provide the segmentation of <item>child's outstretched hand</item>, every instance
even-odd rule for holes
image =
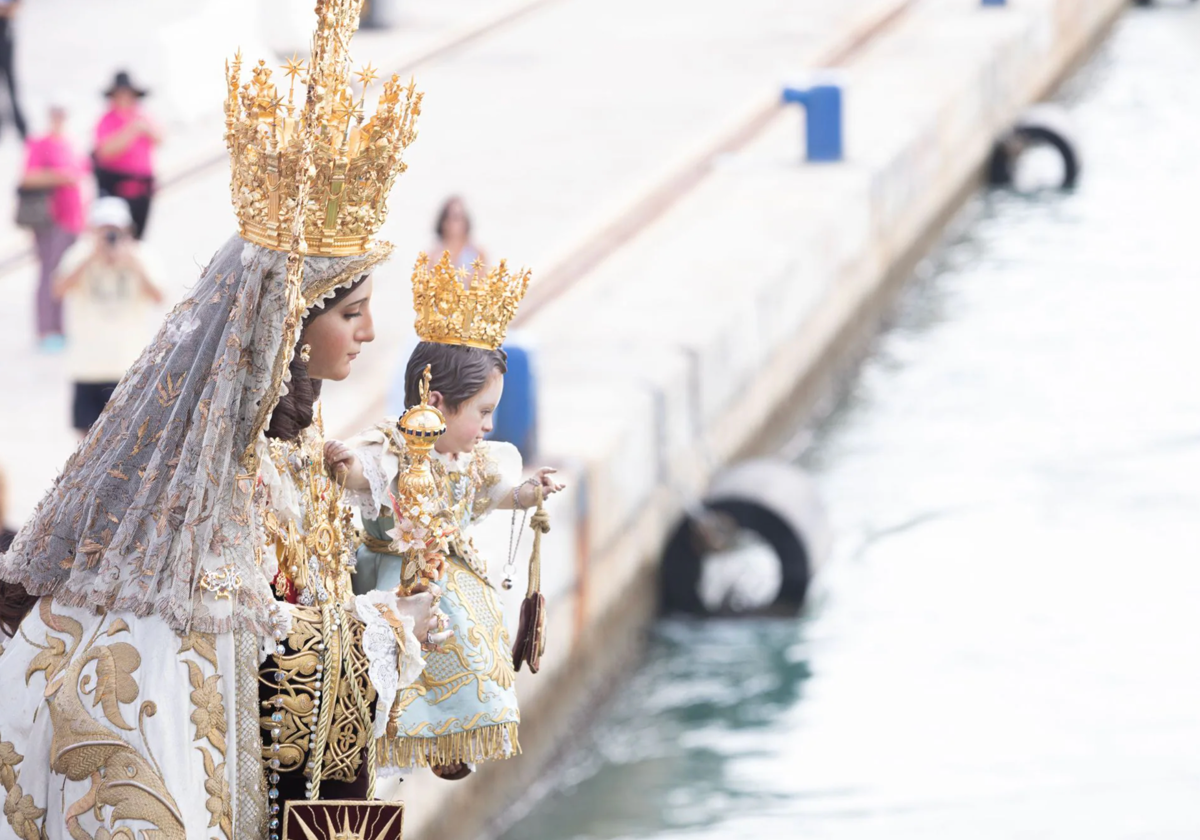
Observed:
[[[535,488],[540,487],[544,498],[565,489],[565,485],[556,481],[553,476],[558,470],[548,467],[544,467],[539,469],[519,487],[519,503],[521,508],[527,508],[536,504],[537,497]]]
[[[324,454],[326,464],[332,476],[338,481],[343,483],[346,489],[353,491],[366,491],[370,489],[369,484],[365,477],[360,461],[350,448],[342,442],[337,440],[330,440],[325,443]]]
[[[537,470],[533,477],[537,485],[541,487],[544,498],[565,489],[565,484],[559,483],[552,477],[558,470],[548,467],[544,467]]]

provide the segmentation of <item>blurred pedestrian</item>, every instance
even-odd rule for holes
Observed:
[[[11,107],[13,122],[22,140],[26,139],[26,125],[18,100],[14,69],[15,59],[14,20],[19,7],[17,0],[0,0],[0,72],[4,77]]]
[[[147,341],[147,320],[154,306],[163,300],[156,271],[142,244],[132,236],[133,222],[127,202],[110,195],[96,200],[89,215],[89,230],[63,257],[54,286],[55,293],[64,299],[68,338],[68,369],[74,384],[73,425],[81,434],[85,434],[98,417],[130,364],[136,360]]]
[[[437,263],[444,252],[449,252],[452,262],[460,269],[469,270],[478,259],[486,269],[488,261],[483,249],[477,246],[471,237],[471,221],[463,200],[458,196],[451,196],[444,203],[438,214],[435,226],[436,242],[428,253],[430,264]]]
[[[39,280],[36,295],[36,322],[39,345],[44,352],[57,352],[63,348],[62,303],[53,294],[54,273],[62,257],[84,228],[85,220],[81,181],[87,171],[86,160],[73,149],[65,133],[67,114],[62,105],[52,105],[49,111],[49,126],[47,134],[27,140],[21,190],[48,191],[48,215],[32,228],[39,264]]]
[[[435,241],[426,253],[431,266],[439,262],[444,252],[449,252],[452,261],[457,268],[466,272],[462,283],[469,288],[472,266],[478,259],[486,271],[488,263],[486,254],[471,238],[471,220],[461,196],[453,195],[447,198],[439,210],[435,220]],[[405,400],[406,382],[405,373],[409,357],[418,342],[415,332],[410,329],[402,336],[397,368],[387,394],[386,414],[398,416],[406,410]]]
[[[95,130],[94,169],[100,196],[119,196],[129,203],[133,221],[134,237],[140,239],[144,236],[154,189],[154,149],[161,141],[161,131],[140,107],[140,101],[149,91],[134,84],[128,72],[120,70],[104,94],[110,101],[109,110],[102,116]]]

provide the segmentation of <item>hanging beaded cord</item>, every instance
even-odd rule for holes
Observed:
[[[525,485],[536,485],[539,481],[535,478],[531,478],[513,487],[513,506],[508,556],[503,570],[504,574],[502,585],[505,590],[511,590],[513,586],[513,576],[515,572],[517,555],[528,515],[528,507],[520,506],[519,493],[521,488]],[[519,508],[521,512],[521,521],[519,527],[517,523],[517,513]]]

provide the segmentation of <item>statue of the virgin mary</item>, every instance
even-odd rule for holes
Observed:
[[[369,120],[351,90],[348,46],[363,0],[320,0],[310,63],[290,62],[282,95],[261,62],[243,86],[238,59],[230,66],[226,124],[239,231],[222,246],[120,384],[107,408],[0,561],[0,576],[10,596],[27,593],[27,613],[0,654],[0,683],[8,688],[0,712],[0,838],[279,838],[282,803],[291,798],[328,798],[338,784],[346,795],[369,795],[375,772],[373,745],[396,693],[421,672],[421,647],[440,641],[433,591],[404,598],[378,591],[355,596],[349,583],[356,544],[340,486],[325,467],[316,398],[321,379],[346,377],[354,354],[374,336],[369,305],[373,270],[391,250],[373,237],[386,216],[386,200],[414,131],[421,96],[392,77]]]

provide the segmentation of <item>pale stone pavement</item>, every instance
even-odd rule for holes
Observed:
[[[412,71],[427,94],[418,140],[408,152],[410,168],[395,187],[383,236],[397,244],[395,260],[376,274],[378,336],[350,382],[326,391],[326,426],[339,432],[386,388],[412,320],[407,277],[416,253],[430,244],[434,211],[448,193],[463,193],[476,220],[477,238],[493,256],[537,268],[587,236],[694,145],[805,68],[824,46],[880,0],[746,0],[735,7],[684,0],[546,0],[530,4],[527,12],[457,48],[444,50]],[[111,0],[104,4],[49,0],[26,6],[19,33],[18,58],[29,117],[41,117],[38,105],[59,89],[76,110],[74,133],[84,141],[101,103],[98,93],[116,67],[127,66],[157,89],[180,91],[170,102],[160,93],[146,102],[169,128],[161,159],[163,177],[221,155],[221,56],[233,52],[241,25],[247,22],[246,59],[258,58],[250,44],[287,40],[277,31],[252,26],[250,11],[229,15],[227,0],[192,5],[188,17],[150,0]],[[0,403],[0,462],[10,475],[10,517],[15,524],[30,511],[76,443],[68,422],[69,389],[60,357],[38,355],[32,333],[33,265],[11,259],[23,247],[21,231],[0,233],[0,265],[10,266],[0,279],[8,303],[0,314],[0,358],[4,358],[5,396]],[[170,300],[180,297],[214,249],[234,231],[223,162],[161,192],[153,211],[147,237],[166,268]],[[355,58],[387,70],[407,66],[464,29],[524,8],[491,0],[410,0],[411,22],[405,31],[361,32]],[[11,177],[20,154],[11,129],[0,140],[0,171]],[[94,33],[121,29],[125,33],[103,48],[92,43]],[[156,49],[133,61],[139,37]],[[181,55],[205,63],[181,71]]]

